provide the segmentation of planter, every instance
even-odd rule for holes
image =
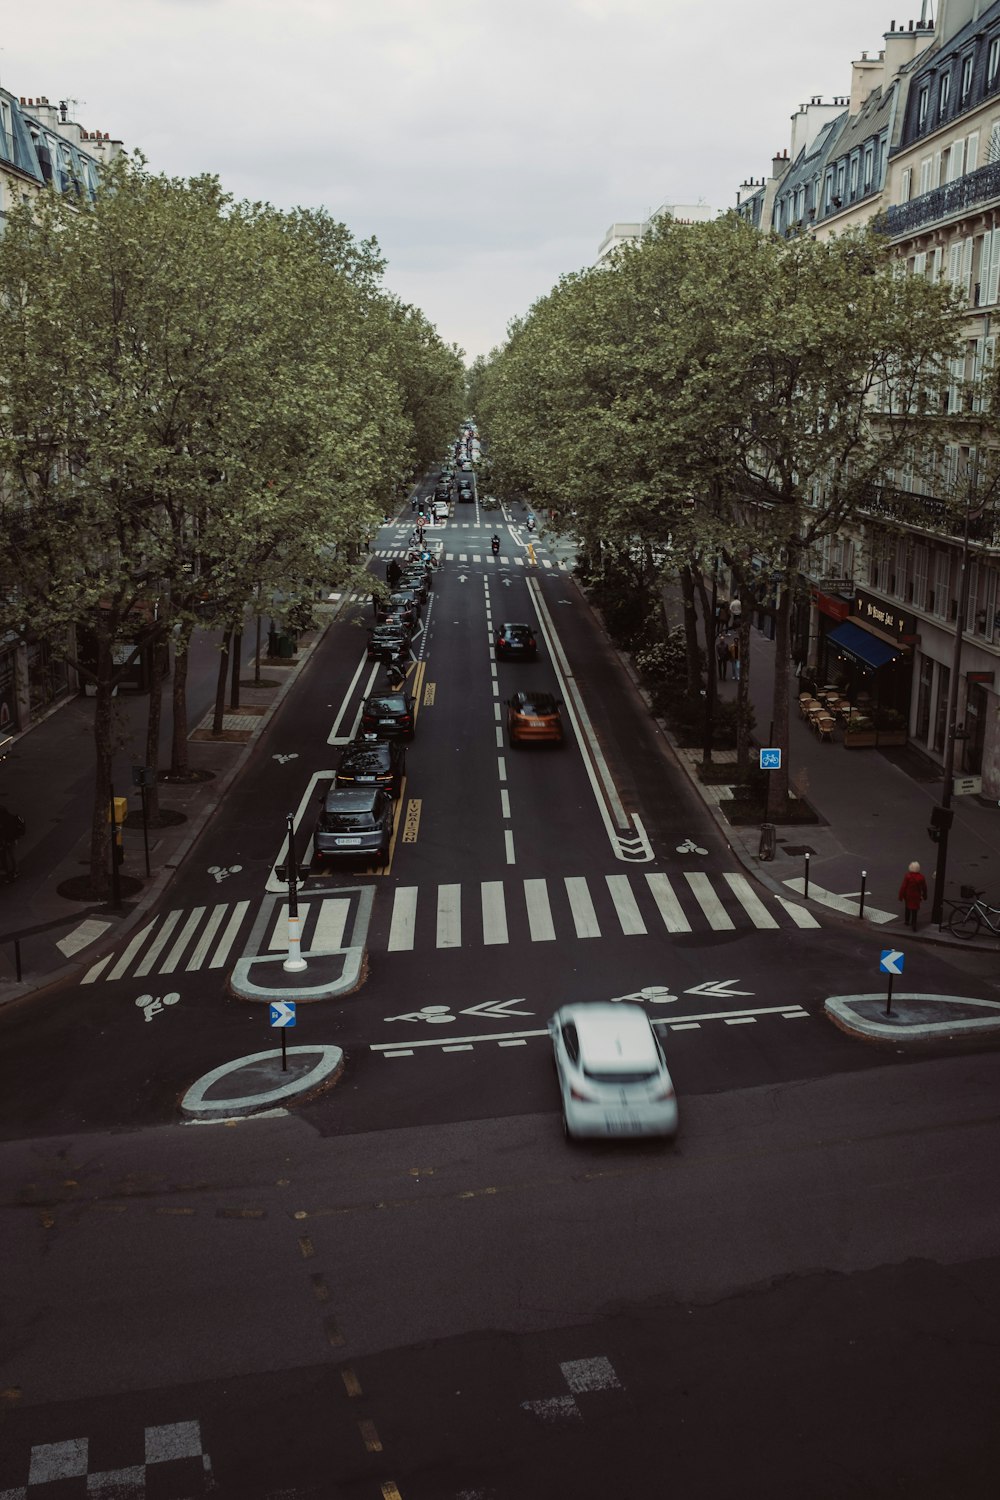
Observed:
[[[845,730],[842,743],[848,748],[904,746],[907,742],[907,735],[905,730],[885,730],[877,731],[873,729],[855,731]]]

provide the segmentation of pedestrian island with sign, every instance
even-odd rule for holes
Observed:
[[[281,1037],[282,1071],[287,1071],[287,1045],[286,1036],[288,1028],[296,1026],[296,1001],[273,1001],[269,1007],[269,1023],[272,1028],[279,1028]]]
[[[880,963],[879,967],[881,972],[887,975],[887,993],[885,1013],[888,1017],[891,1013],[891,1006],[893,982],[894,977],[903,975],[905,961],[903,951],[887,949],[881,951]]]

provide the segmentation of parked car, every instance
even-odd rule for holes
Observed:
[[[447,521],[450,513],[450,506],[448,500],[436,500],[434,506],[434,517],[436,521]]]
[[[401,621],[411,633],[415,628],[420,611],[420,602],[412,592],[398,589],[388,596],[388,600],[381,602],[378,607],[378,617],[380,621],[394,619]]]
[[[414,698],[403,690],[374,694],[363,705],[360,732],[374,733],[382,737],[397,736],[404,739],[412,739],[415,731]]]
[[[399,588],[417,593],[422,602],[426,603],[431,585],[431,578],[422,564],[406,566],[397,582]]]
[[[508,701],[507,722],[509,743],[513,747],[526,743],[540,743],[545,742],[561,745],[565,743],[564,733],[558,702],[549,692],[518,691]]]
[[[370,660],[388,661],[405,655],[409,652],[410,635],[400,621],[383,621],[370,629],[368,633],[367,655]]]
[[[377,786],[394,798],[398,798],[401,793],[405,772],[406,759],[405,750],[400,740],[377,737],[373,734],[362,733],[345,747],[335,773],[334,784],[336,788],[358,786]]]
[[[673,1140],[679,1120],[677,1099],[661,1046],[643,1006],[629,1002],[607,1003],[571,1003],[558,1010],[548,1023],[561,1095],[563,1126],[566,1138],[657,1135]]]
[[[450,500],[451,490],[451,486],[449,482],[445,481],[437,484],[435,488],[434,496],[435,502],[442,501],[446,503]]]
[[[494,641],[494,654],[497,659],[510,659],[533,660],[537,659],[537,645],[534,633],[529,625],[522,623],[503,623],[496,629]]]
[[[321,810],[314,835],[314,858],[322,860],[357,860],[373,865],[385,862],[388,857],[392,835],[393,805],[390,797],[378,787],[353,788],[333,787],[323,795]]]

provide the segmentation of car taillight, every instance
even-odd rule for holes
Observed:
[[[674,1097],[675,1092],[672,1086],[668,1086],[655,1093],[652,1097],[653,1102],[658,1102],[668,1100]]]
[[[409,714],[405,714],[400,716],[399,722],[402,724],[409,724],[411,720],[411,716]]]
[[[527,639],[527,644],[529,648],[534,649],[536,646],[536,642],[533,636],[529,636]]]

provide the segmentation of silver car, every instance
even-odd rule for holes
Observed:
[[[322,808],[314,835],[314,854],[317,859],[367,862],[372,865],[384,863],[388,856],[392,834],[393,805],[390,797],[382,790],[370,788],[335,788],[326,792],[322,800]]]
[[[574,1003],[561,1008],[549,1023],[562,1098],[563,1127],[567,1138],[655,1135],[673,1139],[678,1129],[678,1103],[663,1052],[644,1009],[635,1003]]]

